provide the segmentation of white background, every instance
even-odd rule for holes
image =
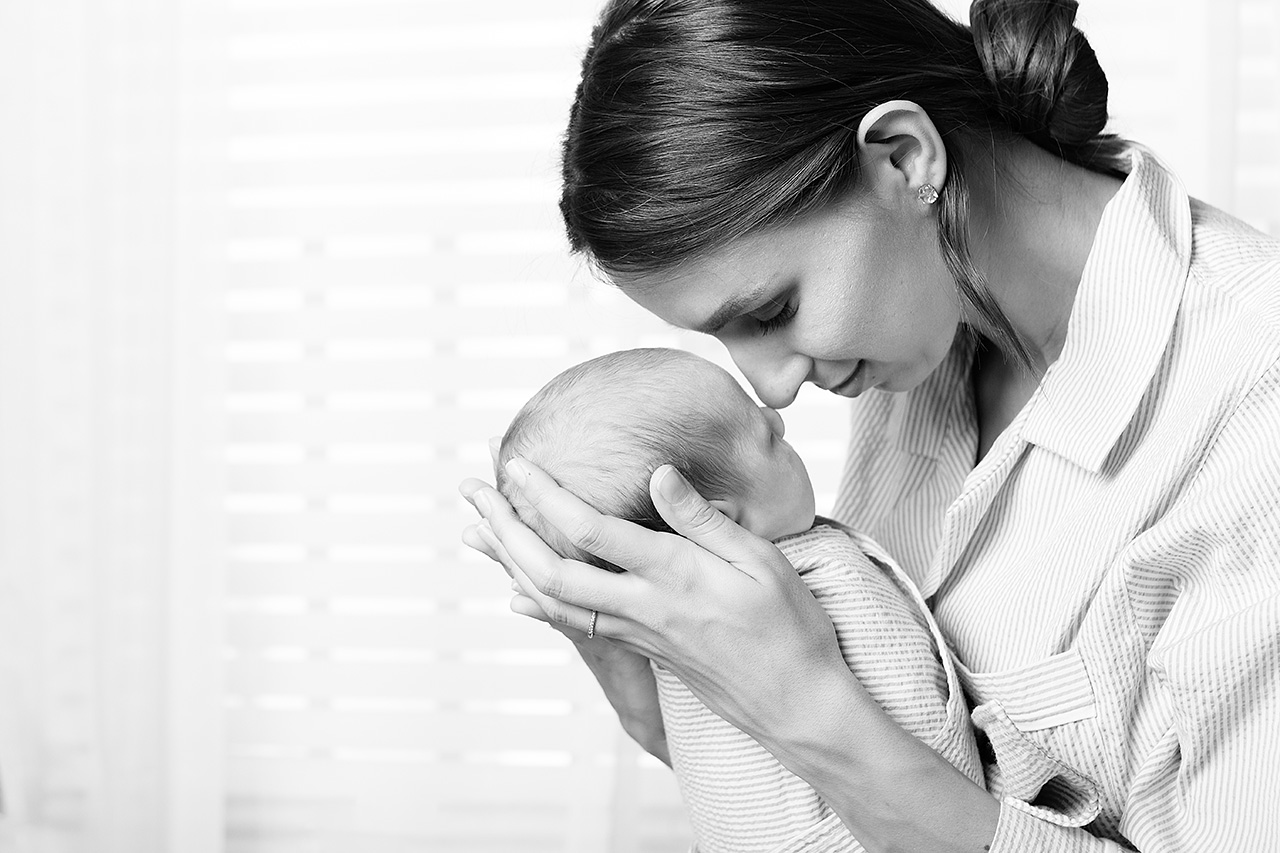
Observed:
[[[678,334],[640,312],[566,255],[557,212],[557,145],[597,3],[583,0],[465,4],[418,0],[50,0],[0,7],[0,851],[235,853],[682,850],[688,835],[670,775],[627,743],[591,681],[552,631],[506,613],[507,579],[458,542],[472,514],[454,490],[460,478],[488,471],[486,444],[528,395],[563,367],[609,349],[654,344],[685,346],[726,363],[713,342]],[[1280,3],[1275,0],[1084,0],[1080,19],[1111,79],[1114,129],[1154,148],[1196,194],[1280,235]],[[818,486],[820,508],[830,505],[844,432],[839,402],[807,390],[785,416]]]

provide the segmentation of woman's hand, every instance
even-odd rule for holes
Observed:
[[[705,501],[668,465],[656,470],[649,484],[657,511],[681,536],[659,533],[596,512],[526,461],[512,460],[506,470],[531,506],[577,546],[629,570],[619,575],[559,556],[518,519],[497,491],[480,483],[468,495],[487,523],[490,539],[527,598],[544,617],[568,631],[585,632],[596,610],[595,633],[671,669],[707,706],[757,740],[787,767],[814,787],[868,851],[980,851],[991,842],[1000,813],[996,800],[890,719],[858,683],[841,656],[831,622],[783,555],[770,543],[743,530]]]
[[[629,570],[620,576],[558,555],[520,521],[498,493],[485,485],[472,489],[469,497],[485,519],[505,564],[532,603],[553,623],[585,632],[596,609],[596,635],[616,641],[672,670],[709,707],[765,744],[785,736],[792,722],[815,712],[808,699],[835,678],[846,684],[851,678],[841,656],[830,621],[776,546],[743,530],[697,495],[669,465],[656,470],[650,490],[658,511],[683,537],[654,532],[622,520],[602,516],[526,461],[513,459],[506,470],[531,506],[576,545]]]
[[[656,684],[649,659],[619,642],[600,636],[588,637],[585,631],[551,620],[534,599],[522,592],[518,581],[512,584],[516,594],[509,605],[514,612],[546,623],[569,639],[598,682],[618,716],[624,731],[646,751],[670,766],[671,761],[659,704]],[[487,520],[468,527],[463,532],[463,542],[501,565],[513,579],[520,571],[490,529]],[[473,501],[474,493],[488,485],[479,480],[469,479],[462,483],[460,491],[468,501]]]

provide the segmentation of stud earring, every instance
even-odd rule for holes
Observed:
[[[929,183],[925,183],[919,187],[918,197],[921,202],[928,205],[936,203],[939,197],[939,193],[935,187]]]

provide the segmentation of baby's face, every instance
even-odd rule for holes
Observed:
[[[725,389],[719,403],[727,412],[731,406],[742,407],[742,419],[746,424],[738,446],[739,471],[750,485],[747,492],[729,501],[737,511],[734,515],[740,525],[763,538],[772,539],[805,531],[813,525],[815,514],[815,498],[812,484],[801,458],[784,438],[784,425],[781,416],[773,409],[759,406],[728,376],[733,388]]]

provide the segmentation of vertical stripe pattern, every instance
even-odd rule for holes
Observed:
[[[1073,307],[1064,349],[1024,408],[976,465],[977,423],[970,383],[972,350],[962,339],[930,380],[905,395],[872,392],[853,403],[853,439],[834,515],[880,541],[920,586],[957,658],[976,724],[993,749],[988,784],[1003,806],[994,852],[1138,849],[1144,853],[1208,850],[1280,851],[1280,587],[1280,243],[1191,198],[1152,155],[1135,150],[1132,172],[1104,213]]]
[[[874,542],[825,520],[807,532],[777,543],[832,620],[842,652],[853,674],[893,719],[972,778],[981,782],[982,772],[958,675],[927,606],[905,574],[888,562],[869,559],[866,553],[881,554]],[[668,670],[654,667],[673,766],[694,827],[699,853],[853,853],[862,849],[833,812],[804,781],[790,773],[762,746],[707,708]]]

